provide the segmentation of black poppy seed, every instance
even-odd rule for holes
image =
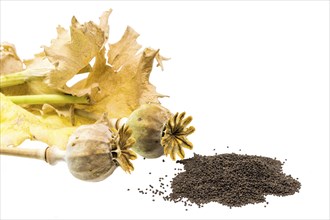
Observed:
[[[163,162],[165,162],[164,158],[162,161]]]
[[[217,202],[230,207],[238,207],[250,204],[265,202],[265,196],[270,194],[278,196],[284,196],[291,195],[299,191],[301,184],[290,176],[283,173],[282,168],[282,163],[278,160],[266,157],[251,155],[242,155],[231,153],[233,154],[221,154],[213,156],[203,156],[195,154],[194,157],[182,160],[176,162],[183,164],[184,168],[179,170],[185,170],[180,173],[176,173],[174,178],[170,181],[172,190],[169,196],[162,198],[176,203],[187,199],[189,202],[197,204],[200,209],[204,204],[211,202]],[[165,194],[163,192],[158,194]]]

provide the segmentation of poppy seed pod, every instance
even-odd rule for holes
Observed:
[[[79,179],[83,180],[94,181],[100,181],[111,175],[117,167],[117,165],[113,159],[111,151],[110,139],[112,138],[112,134],[107,126],[100,123],[96,124],[80,126],[70,137],[68,141],[67,148],[66,158],[67,164],[72,175]]]
[[[158,104],[144,104],[132,112],[126,123],[132,130],[132,135],[136,141],[132,148],[137,153],[146,158],[157,158],[163,155],[170,155],[173,160],[175,160],[175,155],[178,154],[180,158],[184,158],[185,154],[182,148],[192,149],[193,145],[187,138],[188,135],[194,132],[195,128],[191,126],[187,128],[187,126],[192,120],[191,116],[185,118],[185,113],[177,113],[173,115],[169,110]]]

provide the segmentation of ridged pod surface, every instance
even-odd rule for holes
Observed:
[[[112,134],[108,127],[101,123],[96,124],[84,125],[79,127],[69,138],[66,151],[67,151],[66,159],[69,169],[73,176],[79,179],[87,181],[100,181],[110,176],[117,167],[117,164],[114,162],[111,151],[110,142]]]

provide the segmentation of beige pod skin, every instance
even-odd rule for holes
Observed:
[[[72,175],[79,179],[87,181],[99,181],[103,180],[112,174],[118,166],[114,161],[112,155],[110,142],[112,133],[107,126],[101,123],[90,125],[85,125],[78,127],[76,131],[71,135],[68,141],[66,152],[66,161],[70,171]]]
[[[134,111],[132,113],[128,119],[126,123],[133,131],[132,136],[136,141],[132,148],[135,152],[142,156],[146,158],[158,158],[164,154],[164,149],[162,145],[161,146],[161,141],[164,129],[166,123],[172,115],[170,111],[159,104],[144,104]]]

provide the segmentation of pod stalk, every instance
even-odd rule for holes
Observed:
[[[44,161],[50,164],[50,165],[54,165],[58,162],[61,161],[65,161],[65,151],[60,150],[55,147],[48,147],[44,149],[29,149],[23,148],[5,147],[1,147],[0,150],[0,155],[4,155],[20,157],[27,158],[36,159]]]

